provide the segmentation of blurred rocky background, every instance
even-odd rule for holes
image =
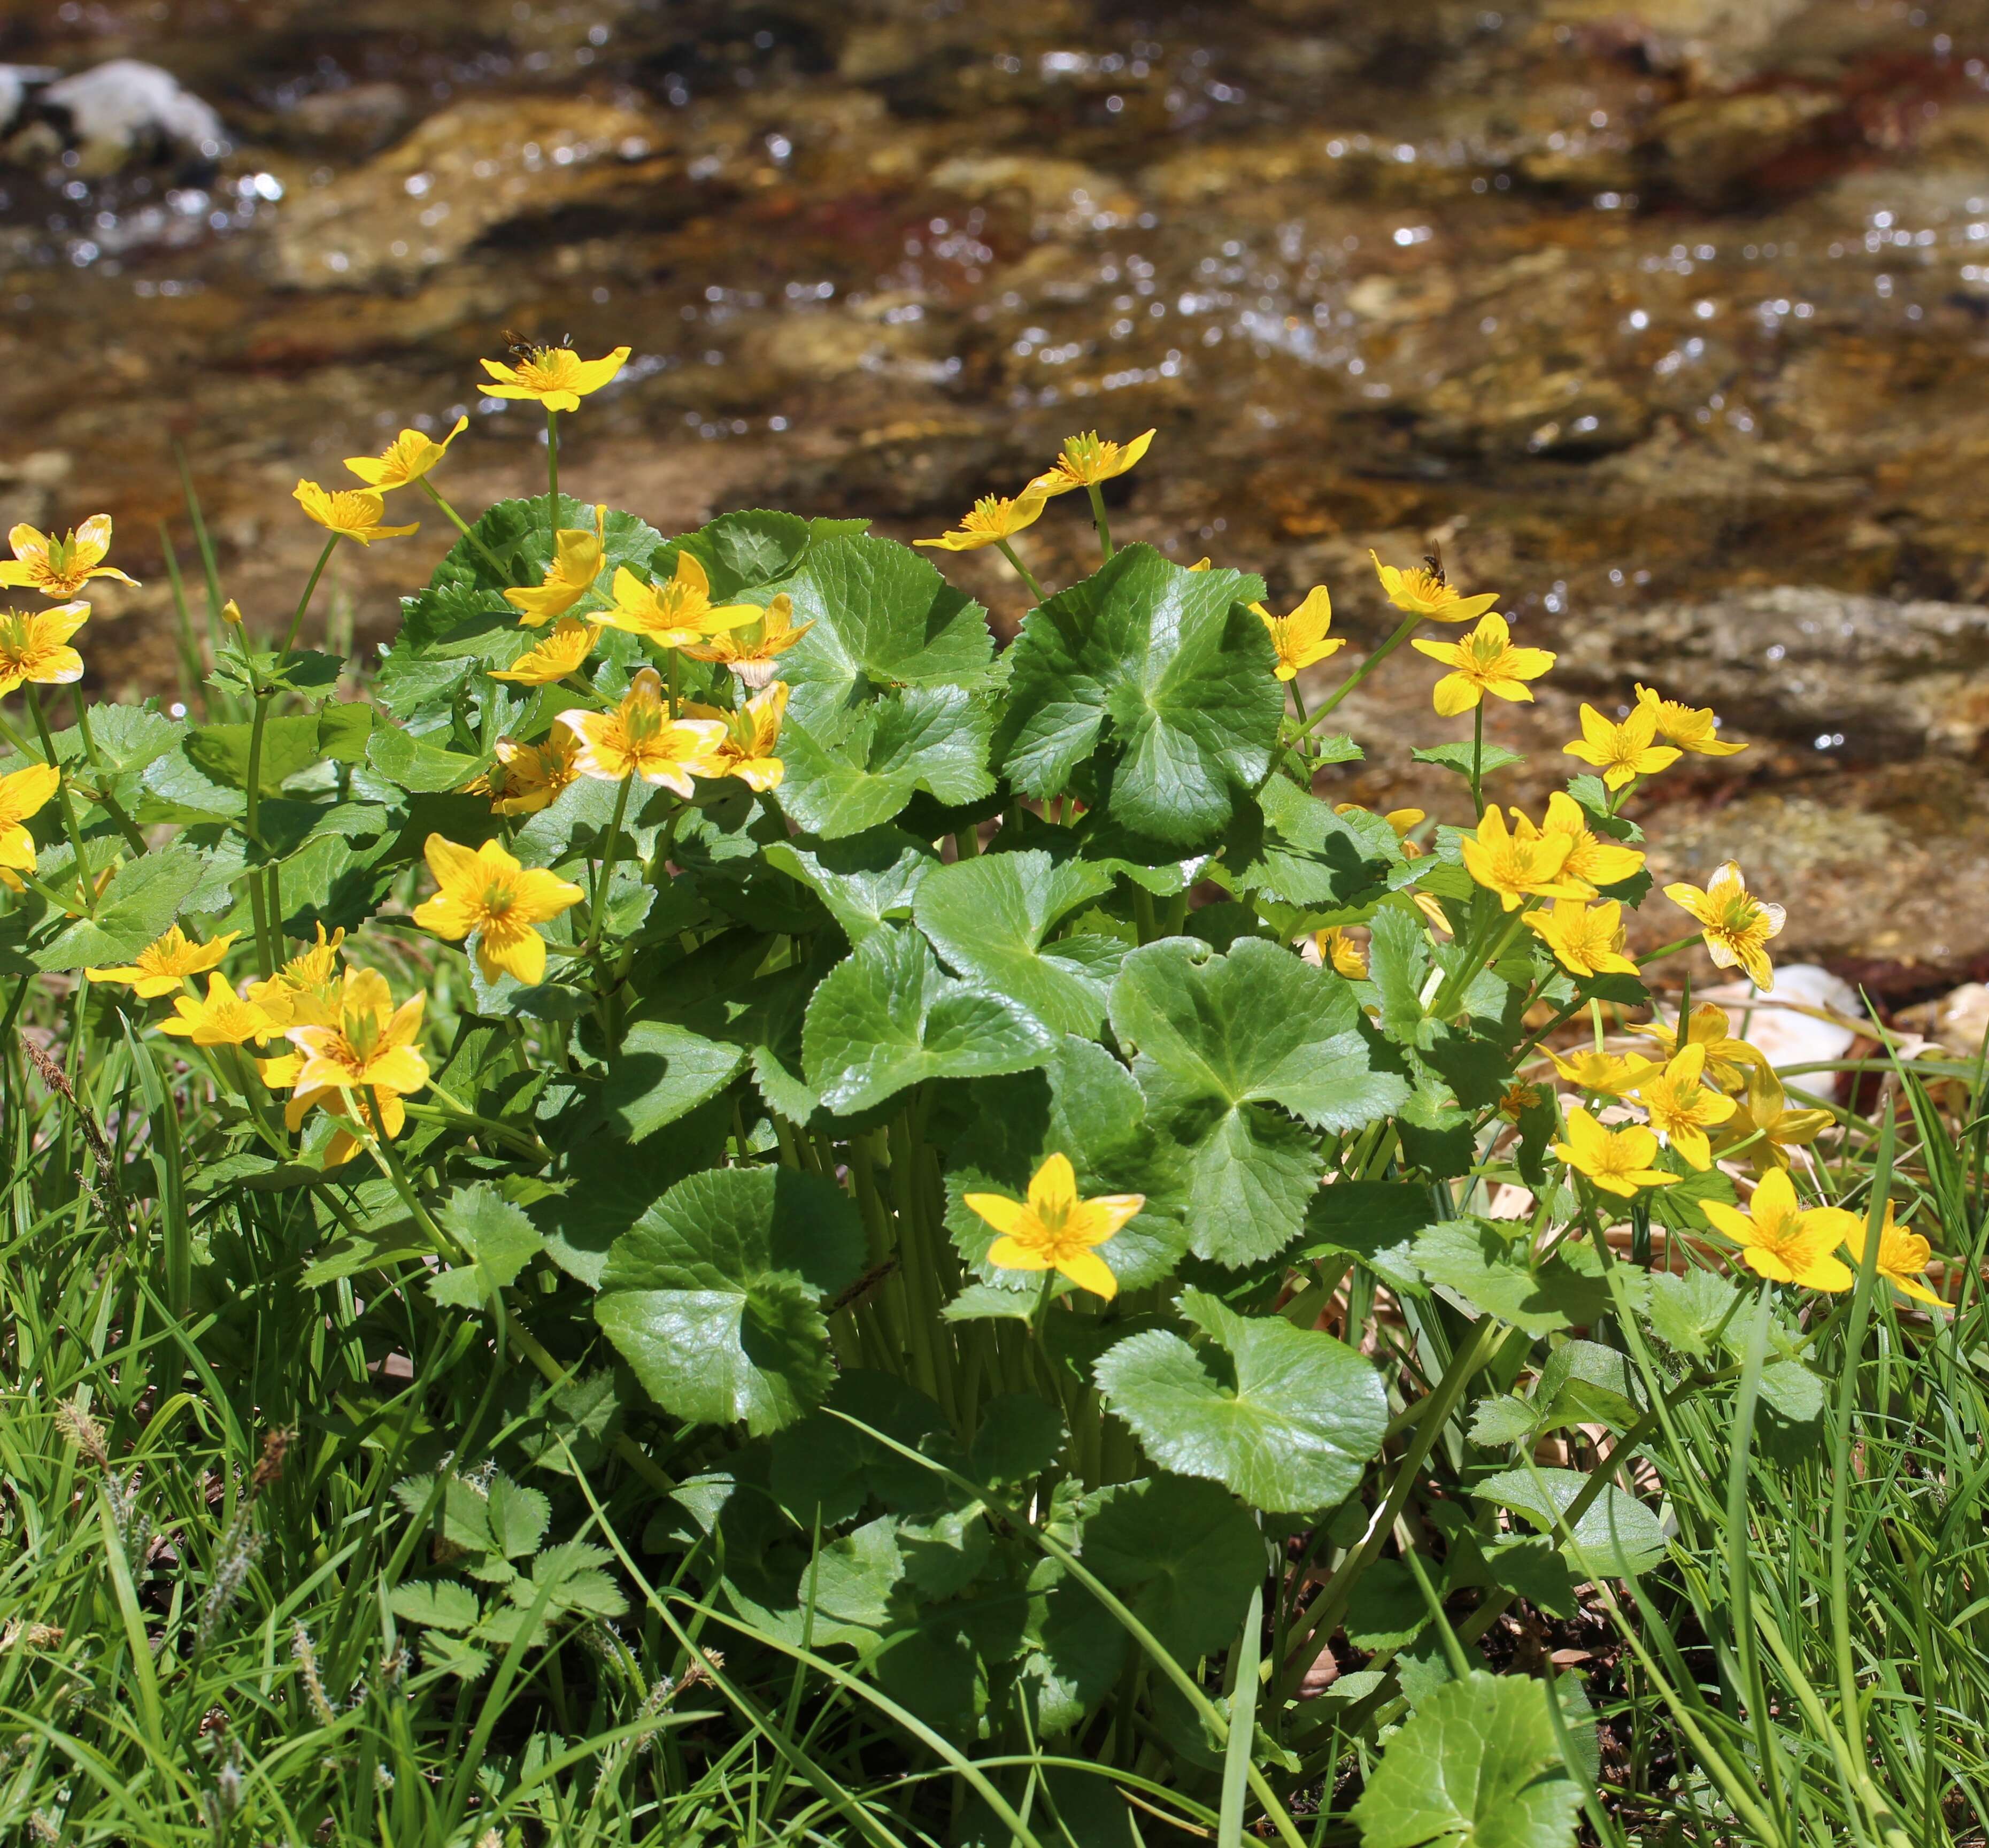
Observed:
[[[1701,879],[1729,854],[1791,914],[1780,948],[1905,1005],[1989,970],[1989,0],[0,0],[0,514],[60,525],[107,508],[141,592],[106,591],[88,637],[105,692],[174,690],[162,532],[195,569],[173,446],[198,482],[228,590],[266,622],[287,611],[317,543],[288,493],[412,424],[472,416],[443,479],[462,505],[540,483],[540,422],[476,392],[477,356],[502,353],[504,330],[636,352],[621,381],[568,422],[562,480],[674,531],[741,504],[871,516],[899,537],[938,531],[982,491],[1012,491],[1072,429],[1161,434],[1115,501],[1116,532],[1266,573],[1281,602],[1323,581],[1357,646],[1384,632],[1366,548],[1407,564],[1435,543],[1466,587],[1499,590],[1524,639],[1563,652],[1536,707],[1496,707],[1489,735],[1530,758],[1499,792],[1539,802],[1584,696],[1615,707],[1637,677],[1720,713],[1752,751],[1668,774],[1645,806],[1661,876]],[[1344,710],[1357,736],[1384,746],[1333,793],[1452,812],[1459,792],[1402,775],[1403,742],[1432,740],[1426,663],[1407,661]],[[431,517],[417,540],[340,551],[332,618],[376,642],[449,536]],[[1086,568],[1089,525],[1063,501],[1022,543],[1052,585]],[[1022,605],[996,554],[946,561],[1005,627]]]

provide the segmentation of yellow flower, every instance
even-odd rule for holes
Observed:
[[[1674,1184],[1682,1177],[1652,1167],[1658,1151],[1657,1138],[1648,1128],[1634,1124],[1611,1132],[1583,1107],[1574,1106],[1567,1111],[1567,1141],[1554,1143],[1552,1151],[1567,1166],[1587,1177],[1597,1187],[1626,1199],[1645,1188]]]
[[[1150,429],[1123,445],[1100,438],[1093,432],[1069,436],[1052,468],[1028,483],[1024,494],[1052,497],[1077,489],[1093,487],[1127,472],[1144,457],[1157,431]]]
[[[1862,1222],[1853,1213],[1828,1206],[1801,1211],[1789,1174],[1777,1168],[1763,1178],[1755,1190],[1749,1212],[1709,1199],[1699,1204],[1713,1227],[1742,1246],[1742,1257],[1749,1267],[1764,1277],[1827,1291],[1840,1291],[1852,1287],[1855,1276],[1834,1253],[1854,1233],[1862,1233]]]
[[[1564,870],[1568,875],[1599,887],[1616,884],[1632,877],[1644,866],[1645,856],[1641,852],[1598,836],[1588,828],[1584,811],[1573,797],[1564,791],[1553,793],[1540,830],[1546,834],[1565,834],[1572,843]]]
[[[1368,975],[1368,955],[1361,945],[1350,939],[1343,927],[1325,927],[1313,932],[1302,951],[1306,961],[1327,968],[1350,979],[1363,979]]]
[[[1703,1080],[1706,1056],[1702,1046],[1688,1045],[1655,1076],[1644,1078],[1634,1095],[1646,1108],[1653,1131],[1693,1168],[1703,1172],[1711,1165],[1710,1144],[1705,1130],[1727,1122],[1738,1107],[1733,1100],[1706,1087]]]
[[[1621,1097],[1659,1069],[1655,1062],[1640,1056],[1614,1055],[1591,1048],[1566,1057],[1550,1049],[1547,1056],[1562,1077],[1584,1090]]]
[[[418,991],[396,1009],[385,978],[371,969],[347,969],[327,1019],[290,1026],[285,1033],[296,1053],[263,1063],[266,1082],[294,1087],[286,1110],[286,1124],[294,1132],[313,1107],[338,1117],[351,1116],[341,1087],[353,1094],[371,1126],[392,1138],[405,1124],[402,1097],[418,1091],[429,1082],[427,1063],[412,1043],[420,1029],[425,996]],[[342,1129],[333,1139],[324,1157],[327,1166],[340,1165],[360,1147],[359,1139]]]
[[[1260,604],[1252,605],[1268,629],[1276,656],[1274,676],[1282,681],[1291,681],[1299,670],[1329,656],[1344,646],[1344,639],[1327,636],[1333,613],[1327,588],[1316,585],[1288,616],[1276,617]]]
[[[1406,836],[1427,818],[1425,812],[1418,808],[1407,807],[1387,812],[1382,818],[1396,834],[1405,860],[1421,857],[1425,850]],[[1343,815],[1358,812],[1368,812],[1361,804],[1350,802],[1334,804],[1334,813]]]
[[[724,738],[713,756],[713,768],[701,774],[737,778],[758,792],[778,788],[784,777],[784,764],[774,752],[790,690],[785,683],[776,681],[749,700],[744,709],[732,714],[703,705],[686,705],[686,714],[696,719],[716,719],[724,727]]]
[[[226,933],[204,946],[188,941],[176,924],[158,938],[137,952],[134,965],[86,968],[86,975],[92,982],[110,982],[130,985],[139,999],[153,999],[175,992],[185,978],[217,968],[239,932]]]
[[[1508,1084],[1502,1094],[1496,1107],[1497,1114],[1516,1124],[1526,1111],[1537,1107],[1541,1100],[1542,1093],[1537,1087],[1515,1080]]]
[[[1743,1039],[1731,1036],[1727,1014],[1715,1004],[1703,1003],[1693,1008],[1686,1033],[1686,1043],[1703,1045],[1706,1048],[1707,1080],[1718,1088],[1727,1089],[1742,1082],[1745,1067],[1764,1066],[1766,1063],[1760,1050]],[[1631,1033],[1653,1039],[1668,1061],[1678,1050],[1676,1029],[1655,1019],[1628,1029]]]
[[[1787,1165],[1787,1148],[1808,1144],[1835,1121],[1831,1111],[1819,1108],[1791,1110],[1780,1078],[1765,1060],[1758,1060],[1747,1073],[1745,1093],[1723,1138],[1721,1153],[1730,1147],[1747,1155],[1757,1172]]]
[[[0,778],[0,870],[32,871],[36,865],[36,853],[30,833],[24,824],[53,797],[59,785],[59,771],[52,765],[32,763],[26,768]]]
[[[77,601],[32,613],[10,610],[0,613],[0,698],[27,683],[46,685],[73,683],[81,678],[84,666],[80,653],[67,645],[73,635],[89,619],[90,605]]]
[[[717,776],[718,754],[726,742],[728,730],[723,721],[675,717],[664,704],[659,677],[653,669],[644,668],[636,674],[618,707],[605,714],[573,708],[558,717],[581,741],[574,767],[582,775],[615,782],[635,775],[687,799],[694,793],[693,775]]]
[[[545,740],[535,745],[501,738],[495,747],[499,768],[480,782],[491,795],[495,812],[514,815],[534,813],[548,806],[579,775],[577,762],[580,744],[577,736],[563,723],[554,723]]]
[[[243,616],[235,600],[231,598],[224,602],[220,612],[222,619],[232,626],[240,627],[243,622]]]
[[[70,598],[91,578],[107,578],[135,586],[137,582],[120,570],[102,563],[109,550],[114,525],[109,514],[93,515],[59,541],[25,524],[16,524],[8,534],[14,560],[0,563],[0,587],[29,587],[50,598]]]
[[[461,415],[447,436],[439,443],[419,430],[405,428],[378,458],[357,457],[346,459],[344,466],[370,488],[385,491],[418,481],[442,461],[452,441],[467,427],[468,417]]]
[[[266,1036],[273,1024],[262,1007],[238,995],[221,974],[214,971],[208,977],[208,993],[204,1000],[182,995],[175,1001],[175,1017],[160,1022],[158,1031],[170,1035],[188,1037],[197,1046],[240,1045],[250,1039]]]
[[[599,632],[598,626],[577,618],[562,617],[544,639],[517,658],[507,670],[493,672],[491,678],[535,687],[553,684],[578,671],[590,656]]]
[[[637,635],[662,647],[679,649],[705,641],[715,634],[760,622],[764,613],[757,606],[744,604],[714,607],[710,602],[709,578],[701,563],[688,551],[679,551],[673,577],[659,585],[646,583],[626,566],[618,568],[613,579],[613,605],[600,619],[617,629]]]
[[[247,998],[262,1009],[277,1032],[296,1025],[325,1023],[334,1017],[338,989],[338,961],[345,932],[342,926],[328,937],[321,921],[316,926],[316,944],[283,964],[269,980],[249,984]]]
[[[1638,966],[1622,952],[1625,934],[1618,903],[1611,900],[1587,906],[1579,900],[1559,899],[1549,909],[1530,911],[1523,921],[1538,934],[1564,967],[1577,976],[1589,977],[1610,972],[1636,975]]]
[[[1031,1181],[1026,1204],[999,1194],[964,1194],[964,1203],[998,1233],[986,1254],[991,1263],[1007,1269],[1039,1272],[1053,1268],[1084,1290],[1109,1300],[1117,1294],[1117,1279],[1094,1248],[1110,1240],[1145,1204],[1143,1195],[1107,1195],[1083,1202],[1078,1198],[1074,1168],[1066,1156],[1059,1152],[1047,1157]]]
[[[1516,809],[1513,813],[1520,830],[1510,832],[1500,807],[1492,804],[1481,818],[1476,838],[1465,837],[1460,844],[1465,865],[1476,882],[1499,894],[1503,910],[1513,910],[1530,897],[1587,900],[1595,896],[1591,887],[1566,876],[1565,863],[1572,844],[1564,835],[1543,835]]]
[[[590,593],[602,568],[605,552],[605,505],[597,505],[595,530],[560,529],[554,535],[555,554],[539,587],[505,589],[504,598],[520,612],[520,622],[534,628],[565,613]]]
[[[1650,707],[1639,704],[1621,724],[1612,722],[1585,702],[1579,710],[1584,738],[1564,747],[1564,751],[1602,770],[1604,784],[1613,791],[1642,776],[1656,773],[1677,761],[1682,753],[1673,747],[1656,745],[1656,715]]]
[[[381,524],[385,502],[381,493],[368,489],[327,490],[316,483],[300,479],[293,495],[310,519],[336,534],[368,546],[376,539],[411,534],[418,531],[418,523],[391,527]]]
[[[509,974],[528,987],[543,980],[547,961],[546,945],[535,927],[559,916],[583,897],[582,889],[544,870],[526,868],[495,840],[473,850],[431,832],[425,845],[425,859],[439,891],[412,911],[414,923],[451,941],[475,936],[476,962],[486,982],[495,982],[500,972]]]
[[[1452,645],[1416,639],[1411,644],[1417,650],[1449,666],[1452,670],[1439,679],[1433,690],[1433,706],[1439,716],[1454,717],[1476,707],[1488,693],[1510,701],[1531,703],[1533,696],[1523,682],[1540,677],[1551,669],[1557,657],[1551,651],[1512,645],[1509,626],[1502,615],[1487,612],[1462,639]]]
[[[1693,709],[1663,698],[1653,690],[1638,684],[1635,689],[1638,704],[1649,707],[1655,713],[1657,733],[1687,752],[1717,757],[1735,754],[1747,748],[1745,744],[1726,742],[1717,737],[1718,719],[1710,708]]]
[[[1756,899],[1747,891],[1744,877],[1737,863],[1730,860],[1721,866],[1703,890],[1682,882],[1667,885],[1665,893],[1703,925],[1703,938],[1709,955],[1717,967],[1743,968],[1757,989],[1764,993],[1772,991],[1774,976],[1764,945],[1783,930],[1786,915],[1783,907]]]
[[[763,612],[761,622],[714,636],[707,642],[686,646],[681,651],[687,658],[724,664],[747,687],[756,690],[767,687],[777,670],[777,657],[798,642],[815,626],[812,619],[795,626],[791,622],[791,598],[784,592],[774,597]]]
[[[1405,571],[1383,564],[1371,548],[1371,554],[1384,593],[1394,606],[1405,613],[1447,622],[1468,622],[1491,609],[1498,602],[1497,592],[1464,597],[1450,584],[1441,564],[1432,558],[1424,567]]]
[[[1895,1223],[1893,1202],[1887,1200],[1875,1263],[1876,1273],[1910,1297],[1940,1307],[1947,1307],[1943,1299],[1926,1287],[1922,1278],[1932,1255],[1930,1243],[1924,1237]],[[1845,1233],[1845,1242],[1855,1265],[1862,1261],[1868,1222],[1864,1214],[1851,1215],[1854,1224]]]
[[[1049,492],[1033,484],[1022,495],[1013,498],[988,496],[978,498],[958,526],[937,538],[914,540],[914,545],[958,552],[979,549],[1006,540],[1034,523],[1042,512]]]
[[[486,395],[500,398],[537,401],[553,412],[578,410],[580,398],[598,390],[615,378],[630,357],[632,348],[622,345],[600,360],[584,361],[569,347],[561,345],[531,348],[514,366],[485,359],[480,362],[493,382],[481,386]]]
[[[1432,893],[1414,891],[1411,895],[1414,904],[1434,931],[1447,938],[1454,934],[1451,924],[1439,901]],[[1411,843],[1404,843],[1405,849]]]

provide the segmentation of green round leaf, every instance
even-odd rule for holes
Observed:
[[[743,1421],[755,1436],[780,1428],[820,1401],[832,1380],[822,1297],[843,1288],[857,1276],[865,1251],[862,1222],[848,1197],[829,1182],[783,1168],[756,1168],[706,1170],[679,1182],[613,1243],[595,1307],[597,1320],[653,1399],[678,1416],[713,1424]]]
[[[1228,1357],[1221,1378],[1184,1339],[1161,1329],[1123,1340],[1097,1361],[1094,1375],[1113,1413],[1131,1427],[1154,1461],[1181,1475],[1212,1478],[1266,1512],[1306,1512],[1340,1503],[1357,1487],[1367,1463],[1379,1450],[1388,1419],[1386,1395],[1374,1367],[1330,1335],[1294,1328],[1280,1317],[1241,1317],[1205,1293],[1187,1289],[1179,1298],[1180,1311]]]

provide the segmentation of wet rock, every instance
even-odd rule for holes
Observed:
[[[1544,20],[1584,32],[1600,46],[1636,50],[1649,63],[1663,69],[1686,66],[1703,76],[1733,82],[1749,75],[1774,50],[1778,32],[1808,6],[1811,0],[1547,0],[1541,12]]]
[[[1464,453],[1578,456],[1626,448],[1643,436],[1651,422],[1651,408],[1611,378],[1589,371],[1572,355],[1521,349],[1443,380],[1425,395],[1419,406],[1427,440],[1437,449]]]
[[[664,180],[671,168],[660,154],[661,128],[645,114],[582,98],[523,97],[463,102],[429,118],[401,142],[352,173],[295,199],[280,220],[273,257],[276,280],[288,287],[313,289],[404,285],[453,258],[498,226],[619,195],[630,198]]]
[[[316,92],[303,98],[279,119],[279,132],[286,140],[317,151],[352,158],[366,157],[384,147],[405,127],[414,113],[415,103],[405,85],[382,80]]]
[[[1033,214],[1037,236],[1069,235],[1075,232],[1103,230],[1130,223],[1138,212],[1137,199],[1123,187],[1081,163],[1060,159],[981,153],[960,154],[940,164],[929,176],[933,187],[980,202],[1014,194],[1026,201]]]
[[[185,89],[169,71],[138,59],[117,59],[35,89],[25,87],[19,67],[7,67],[14,91],[12,113],[25,118],[7,144],[8,157],[21,164],[42,163],[73,149],[80,157],[76,171],[88,178],[114,173],[134,160],[168,157],[211,162],[224,152],[228,141],[220,117],[207,103]],[[0,105],[7,102],[8,82],[0,82]]]
[[[1620,690],[1631,677],[1659,684],[1668,697],[1713,707],[1740,728],[1808,744],[1853,759],[1911,758],[1927,752],[1967,758],[1979,753],[1989,727],[1989,608],[1934,602],[1901,602],[1815,587],[1778,586],[1691,605],[1669,604],[1615,615],[1607,624],[1577,625],[1566,639],[1559,666],[1562,676],[1595,687]]]
[[[1651,124],[1650,149],[1663,162],[1665,183],[1698,204],[1716,207],[1731,202],[1745,190],[1749,178],[1808,141],[1821,122],[1840,112],[1842,100],[1834,93],[1808,89],[1781,89],[1686,99],[1660,112]]]

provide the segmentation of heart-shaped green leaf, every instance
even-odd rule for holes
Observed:
[[[1187,1289],[1177,1301],[1181,1314],[1227,1355],[1219,1376],[1184,1339],[1158,1329],[1123,1340],[1097,1361],[1094,1375],[1113,1412],[1131,1427],[1154,1461],[1179,1474],[1212,1478],[1266,1512],[1304,1513],[1337,1504],[1357,1486],[1366,1463],[1379,1448],[1388,1418],[1385,1392],[1374,1367],[1330,1335],[1295,1328],[1279,1317],[1247,1317],[1232,1313],[1213,1296]]]
[[[1009,695],[996,736],[996,757],[1016,788],[1037,797],[1061,795],[1103,743],[1113,758],[1100,779],[1106,810],[1116,820],[1169,843],[1206,842],[1228,823],[1238,797],[1261,783],[1269,770],[1284,701],[1265,626],[1245,605],[1266,594],[1262,579],[1226,570],[1189,572],[1144,544],[1124,547],[1096,574],[1032,611],[1011,652]]]
[[[852,1282],[862,1263],[865,1241],[860,1219],[848,1197],[830,1182],[781,1168],[711,1169],[688,1176],[658,1201],[612,1246],[595,1308],[598,1321],[652,1398],[676,1416],[713,1424],[743,1421],[755,1436],[781,1428],[820,1401],[832,1378],[822,1299]]]
[[[986,1077],[1040,1065],[1055,1041],[1047,1029],[1001,995],[946,976],[925,941],[914,932],[895,928],[876,931],[823,981],[808,1005],[803,1029],[803,1056],[807,1082],[830,1110],[845,1115],[869,1108],[906,1087],[929,1078]]]

